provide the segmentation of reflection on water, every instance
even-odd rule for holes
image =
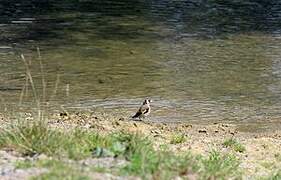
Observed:
[[[280,52],[281,44],[281,3],[277,1],[262,3],[258,1],[237,1],[225,3],[218,1],[207,2],[159,0],[149,1],[107,1],[84,1],[77,4],[68,1],[63,3],[47,1],[43,4],[31,2],[13,4],[6,1],[0,4],[1,9],[0,27],[1,33],[0,40],[0,70],[1,76],[0,94],[2,98],[2,107],[14,108],[18,106],[22,87],[25,83],[25,68],[18,55],[24,53],[30,64],[38,92],[42,89],[40,70],[37,56],[36,47],[40,47],[47,84],[47,99],[53,104],[59,104],[67,108],[85,108],[102,107],[112,109],[126,109],[130,112],[134,111],[145,97],[154,98],[152,120],[159,121],[191,121],[202,122],[215,121],[248,122],[262,122],[281,117],[281,56]],[[24,105],[28,107],[32,98],[31,89],[24,95]]]

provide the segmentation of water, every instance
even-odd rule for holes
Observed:
[[[46,82],[46,100],[54,107],[61,107],[71,109],[80,109],[100,107],[115,111],[118,109],[127,110],[128,116],[133,113],[144,98],[148,97],[154,100],[151,120],[156,121],[181,122],[215,122],[219,121],[237,123],[279,124],[281,113],[281,6],[280,1],[261,2],[256,0],[227,2],[217,1],[158,0],[148,1],[127,0],[117,1],[85,1],[78,2],[62,1],[58,2],[44,1],[40,3],[19,1],[15,3],[4,1],[0,3],[1,10],[0,27],[1,34],[0,39],[0,87],[1,107],[2,111],[16,110],[20,106],[28,109],[34,107],[34,100],[30,86],[23,94],[20,104],[21,90],[26,83],[25,76],[26,68],[19,57],[22,52],[28,61],[38,94],[42,98],[42,77],[36,48],[40,47],[43,65],[44,75]]]

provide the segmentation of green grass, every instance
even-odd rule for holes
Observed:
[[[264,180],[280,180],[281,178],[281,170],[280,169],[278,170],[274,170],[274,172],[272,172],[272,174],[266,177],[261,177],[255,179]]]
[[[17,169],[27,169],[32,167],[43,168],[47,168],[49,171],[31,179],[37,180],[40,179],[40,180],[59,179],[84,180],[90,179],[84,171],[80,168],[72,164],[68,164],[62,161],[57,160],[53,159],[50,159],[46,160],[39,160],[33,161],[29,160],[23,161],[16,161],[15,165]]]
[[[234,151],[242,153],[245,152],[246,148],[239,142],[235,139],[231,138],[229,139],[228,139],[223,142],[223,146],[225,146],[225,147],[233,149]]]
[[[174,134],[171,139],[170,143],[173,144],[180,144],[185,142],[186,140],[186,138],[184,134],[182,133],[178,134]]]
[[[60,147],[60,143],[59,140],[54,141],[54,139],[59,139],[62,135],[62,133],[58,131],[53,131],[47,128],[46,127],[43,123],[39,122],[37,123],[19,123],[10,127],[9,127],[0,133],[0,145],[1,147],[6,146],[13,148],[19,151],[24,154],[29,155],[31,155],[37,153],[54,153],[54,150],[58,149]]]
[[[130,159],[130,164],[121,170],[122,172],[128,175],[132,174],[146,178],[153,177],[163,179],[170,179],[173,177],[195,172],[197,168],[196,165],[195,159],[188,153],[181,155],[176,155],[170,152],[156,151],[152,149],[148,149],[135,153]]]
[[[18,169],[27,169],[35,166],[35,165],[32,161],[28,161],[27,160],[23,161],[16,161],[15,163],[15,167]]]
[[[281,170],[279,170],[279,171],[275,173],[270,177],[267,179],[272,180],[280,180],[281,178]]]
[[[50,171],[39,176],[32,178],[37,180],[39,179],[42,180],[62,179],[81,180],[86,180],[91,179],[81,170],[83,169],[78,168],[73,165],[64,163],[64,162],[57,160],[40,160],[36,162],[36,167],[41,167],[50,169],[48,170]]]
[[[75,179],[87,179],[83,171],[72,164],[63,163],[60,159],[71,159],[75,161],[81,159],[95,157],[93,158],[109,157],[107,156],[128,160],[127,166],[117,167],[113,170],[99,169],[95,167],[90,167],[91,171],[113,172],[119,175],[131,175],[141,177],[144,179],[171,179],[178,176],[182,177],[186,177],[191,174],[206,179],[226,179],[229,177],[237,177],[239,161],[233,155],[222,155],[218,152],[211,152],[208,157],[195,156],[188,152],[177,154],[168,150],[168,148],[163,148],[156,151],[151,140],[141,134],[131,134],[126,132],[122,132],[103,135],[93,131],[79,129],[62,131],[57,129],[49,128],[43,123],[20,123],[0,132],[0,147],[8,147],[20,152],[24,155],[44,154],[52,158],[52,160],[38,160],[35,162],[16,162],[16,168],[44,167],[49,169],[49,172],[37,178],[42,179],[58,179],[62,178]]]
[[[81,180],[86,180],[90,179],[82,170],[76,167],[73,167],[73,166],[59,161],[51,160],[52,161],[40,162],[43,163],[41,166],[49,169],[49,172],[43,174],[39,176],[32,178],[35,180],[51,180],[62,179]]]
[[[12,148],[16,150],[24,155],[45,154],[49,156],[62,157],[66,156],[72,159],[82,159],[86,157],[90,157],[92,154],[92,149],[96,147],[105,147],[109,146],[112,142],[111,137],[104,137],[93,132],[84,131],[77,129],[70,132],[65,132],[58,130],[48,128],[47,125],[41,122],[37,122],[33,123],[20,123],[4,130],[0,132],[0,147],[8,147]]]
[[[274,161],[264,161],[260,162],[260,165],[267,169],[275,169],[276,167],[276,165]]]
[[[275,154],[274,155],[274,156],[276,160],[276,161],[281,162],[281,153],[277,153]]]
[[[238,158],[237,158],[233,155],[229,154],[223,155],[217,151],[211,151],[208,157],[202,159],[201,162],[202,163],[201,167],[200,172],[202,179],[225,179],[232,178],[236,179],[240,177],[241,175],[238,170],[240,162]]]

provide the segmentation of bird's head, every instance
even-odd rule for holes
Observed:
[[[143,105],[151,103],[153,101],[150,99],[145,99],[143,103]]]

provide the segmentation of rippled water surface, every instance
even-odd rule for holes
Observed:
[[[154,99],[151,120],[175,122],[182,121],[211,122],[219,121],[232,122],[274,122],[279,123],[281,114],[281,5],[280,1],[261,2],[256,0],[227,2],[219,1],[158,0],[146,1],[134,0],[108,1],[42,1],[42,3],[18,1],[18,3],[7,1],[0,2],[0,74],[0,83],[1,111],[15,110],[19,107],[34,108],[34,100],[31,85],[26,89],[26,68],[19,54],[24,54],[33,78],[38,97],[45,100],[55,107],[77,109],[100,107],[114,110],[119,109],[128,110],[128,116],[136,109],[144,98],[148,97]],[[38,57],[37,47],[39,47],[42,59],[43,68],[42,72]],[[43,94],[42,75],[46,83],[46,98]]]

